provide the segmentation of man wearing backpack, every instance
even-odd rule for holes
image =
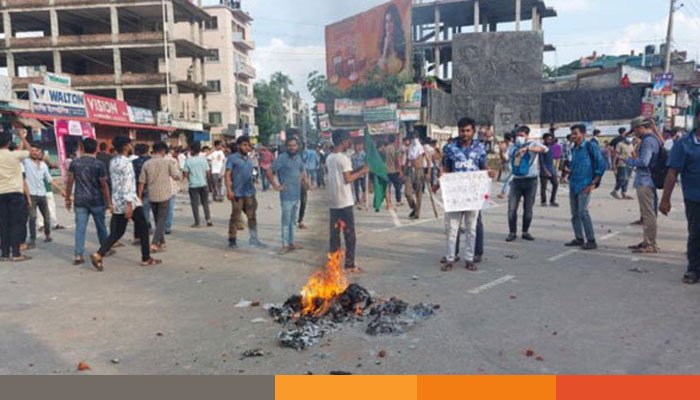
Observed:
[[[512,242],[517,239],[517,230],[518,208],[522,198],[524,203],[522,234],[523,240],[534,241],[534,237],[528,232],[532,221],[534,204],[536,199],[539,170],[538,159],[538,154],[547,152],[550,150],[538,142],[529,140],[530,128],[526,126],[521,126],[516,129],[516,138],[515,145],[510,149],[509,158],[511,163],[513,178],[508,200],[508,220],[510,233],[505,241]]]
[[[669,169],[661,202],[658,210],[667,216],[671,209],[671,200],[673,191],[680,173],[682,180],[682,185],[686,216],[688,224],[688,239],[687,246],[688,268],[683,278],[683,282],[687,284],[696,284],[700,279],[700,107],[695,112],[695,131],[677,140],[672,149],[669,165]]]
[[[634,184],[637,194],[641,214],[644,233],[644,241],[629,248],[635,253],[657,253],[659,249],[656,242],[657,234],[656,193],[657,185],[654,180],[654,175],[658,175],[658,171],[666,167],[664,157],[660,157],[661,151],[661,144],[654,132],[653,121],[643,117],[637,117],[631,121],[631,129],[641,142],[633,158],[627,159],[627,166],[637,169]]]
[[[573,227],[576,239],[566,244],[567,247],[580,247],[584,250],[593,250],[597,248],[594,228],[588,209],[592,192],[599,186],[605,171],[605,163],[599,147],[593,140],[585,141],[586,125],[580,124],[571,127],[571,139],[573,144],[572,151],[570,183],[570,201]]]

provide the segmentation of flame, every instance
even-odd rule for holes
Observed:
[[[348,285],[343,266],[344,251],[341,249],[333,253],[329,254],[325,268],[317,271],[311,276],[304,287],[301,292],[302,300],[302,315],[321,316],[327,313],[334,299],[339,296],[347,289]],[[335,227],[341,232],[345,229],[345,223],[339,220]]]

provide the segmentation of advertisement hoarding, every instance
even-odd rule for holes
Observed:
[[[669,95],[673,94],[674,78],[675,80],[674,73],[658,73],[654,75],[653,91],[653,95]]]
[[[152,111],[151,110],[142,108],[129,106],[128,109],[129,118],[130,122],[138,124],[146,124],[155,125],[156,121]]]
[[[378,122],[396,120],[397,118],[397,104],[388,104],[388,105],[379,107],[367,108],[363,109],[363,118],[365,122]]]
[[[377,68],[388,75],[410,76],[411,68],[411,41],[412,23],[411,18],[412,0],[394,0],[336,23],[326,26],[325,32],[327,75],[331,84],[343,90],[347,89],[355,84],[365,81],[369,72]]]
[[[364,103],[362,100],[340,99],[336,99],[334,103],[334,107],[335,115],[342,116],[362,116],[363,114]]]
[[[398,114],[399,120],[403,122],[413,122],[421,120],[421,110],[412,108],[410,109],[399,109]]]
[[[420,108],[422,104],[422,89],[421,85],[417,84],[411,84],[405,86],[404,92],[404,96],[402,106],[406,108]]]
[[[87,111],[85,101],[85,97],[82,92],[66,89],[49,87],[44,85],[36,84],[30,84],[28,88],[32,112],[39,114],[73,117],[87,117]]]
[[[128,123],[130,121],[128,107],[126,102],[118,100],[89,94],[85,94],[85,101],[89,117],[103,120]]]
[[[368,123],[367,126],[371,135],[397,134],[399,131],[399,123],[396,119],[392,121],[388,121],[375,123]]]

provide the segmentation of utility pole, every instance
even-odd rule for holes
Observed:
[[[666,41],[665,56],[665,67],[664,71],[667,73],[670,72],[671,61],[672,47],[673,34],[674,16],[676,9],[676,0],[670,0],[670,9],[669,16],[668,29]]]

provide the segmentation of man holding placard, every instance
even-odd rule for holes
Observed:
[[[459,137],[444,147],[440,184],[433,187],[433,191],[437,191],[442,185],[446,211],[445,216],[446,242],[446,263],[442,266],[442,271],[449,271],[454,268],[457,238],[462,220],[465,220],[466,235],[464,256],[466,261],[465,266],[467,270],[476,271],[477,267],[474,261],[476,230],[479,211],[488,198],[488,187],[491,181],[496,175],[496,171],[488,171],[487,175],[480,172],[488,170],[486,148],[478,141],[474,139],[475,131],[475,121],[470,118],[462,118],[458,123]]]

